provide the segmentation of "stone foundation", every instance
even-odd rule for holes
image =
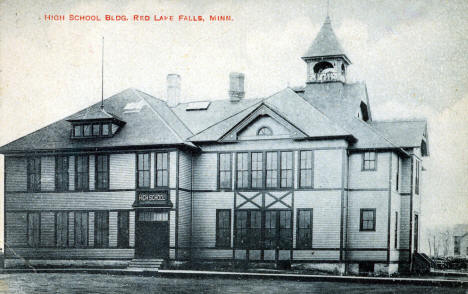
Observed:
[[[4,264],[5,269],[6,268],[70,268],[126,268],[131,260],[38,260],[30,259],[32,260],[18,259],[5,259]]]

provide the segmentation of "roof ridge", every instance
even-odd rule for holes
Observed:
[[[351,118],[354,120],[360,121],[359,122],[364,125],[372,131],[377,135],[384,139],[385,140],[389,143],[396,148],[401,148],[399,147],[387,138],[387,137],[380,133],[381,132],[371,127],[370,125],[355,117]]]
[[[143,97],[139,94],[142,93],[147,95],[149,95],[145,93],[133,88],[131,88],[135,93],[136,95],[145,101],[145,102],[154,113],[156,113],[161,120],[171,131],[172,132],[183,142],[186,142],[186,140],[181,137],[169,124],[161,115],[158,111],[153,108],[148,102],[145,97]],[[177,118],[179,119],[178,116]]]

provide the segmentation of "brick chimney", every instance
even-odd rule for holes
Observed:
[[[241,100],[245,96],[244,87],[244,81],[245,75],[242,73],[235,72],[231,72],[229,75],[230,83],[229,93],[230,101],[233,102],[237,102]]]
[[[173,107],[177,106],[180,102],[181,90],[181,78],[179,74],[168,74],[167,77],[167,103],[169,107]]]

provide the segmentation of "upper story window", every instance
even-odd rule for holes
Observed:
[[[55,180],[56,178],[56,190],[59,191],[67,191],[69,188],[69,160],[68,156],[57,156],[56,159]]]
[[[29,191],[31,192],[40,191],[41,187],[41,158],[39,157],[31,157],[29,158],[28,159],[28,166],[27,170],[28,178],[27,182],[28,190]]]
[[[149,188],[150,186],[150,153],[139,153],[137,156],[137,187],[140,188]]]
[[[273,189],[284,188],[290,188],[293,184],[293,153],[289,151],[268,151],[266,152],[238,152],[236,158],[236,187],[240,189],[254,189],[269,188]]]
[[[111,130],[111,123],[109,122],[100,122],[100,123],[78,124],[74,124],[73,129],[72,137],[75,138],[83,138],[104,137],[108,137],[112,135]]]
[[[72,125],[71,137],[75,139],[91,138],[106,137],[111,137],[122,127],[126,124],[123,120],[116,116],[108,112],[102,107],[98,109],[87,109],[84,113],[77,115],[72,118],[68,120]]]
[[[272,130],[268,127],[262,127],[257,131],[257,135],[260,136],[269,136],[273,135],[273,134]]]
[[[109,157],[106,153],[106,155],[99,154],[101,155],[96,155],[96,189],[99,190],[107,190],[109,187]]]
[[[360,231],[375,231],[376,219],[376,209],[361,209],[360,212]]]
[[[75,157],[75,190],[78,190],[85,191],[89,190],[89,159],[88,155],[80,155]]]
[[[231,153],[220,153],[219,156],[219,185],[220,189],[231,189],[232,183],[232,171],[231,173],[232,168],[231,166],[232,164]]]
[[[156,153],[156,180],[155,182],[157,187],[167,187],[168,185],[168,153]]]
[[[376,164],[377,156],[376,152],[364,152],[362,160],[363,160],[362,165],[362,170],[365,171],[375,171],[377,167]]]
[[[313,187],[313,151],[301,151],[300,154],[300,177],[299,186],[302,188],[309,188]]]

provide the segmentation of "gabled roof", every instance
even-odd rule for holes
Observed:
[[[21,152],[33,150],[38,151],[47,151],[95,148],[105,148],[150,145],[170,145],[181,144],[193,146],[190,142],[186,142],[186,138],[193,135],[177,118],[165,102],[161,100],[134,89],[128,89],[104,100],[104,108],[117,116],[127,123],[120,131],[110,138],[75,139],[71,139],[71,124],[67,120],[75,118],[85,117],[87,113],[97,113],[100,109],[100,103],[97,103],[72,115],[38,130],[30,134],[16,140],[0,148],[0,152],[4,153],[13,152]],[[128,113],[124,111],[126,104],[136,102],[143,102],[145,106],[138,112]]]
[[[191,142],[218,141],[226,134],[240,123],[246,119],[261,105],[265,105],[286,120],[296,127],[309,138],[342,137],[352,137],[351,133],[340,127],[329,118],[304,100],[299,96],[289,87],[279,92],[223,120],[202,131],[190,138]]]
[[[307,51],[302,58],[305,60],[319,57],[332,56],[343,56],[350,65],[351,61],[347,58],[346,54],[333,30],[330,19],[327,15],[327,17],[318,34]]]
[[[424,155],[428,154],[427,144],[428,145],[426,133],[427,133],[427,122],[424,120],[414,120],[406,121],[402,120],[400,121],[396,120],[394,121],[374,121],[370,123],[371,126],[383,134],[396,145],[400,147],[408,148],[417,147],[421,147],[422,143],[426,144],[426,151]]]

